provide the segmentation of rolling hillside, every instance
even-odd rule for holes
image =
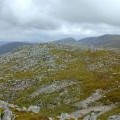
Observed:
[[[69,119],[75,118],[84,119],[90,115],[94,110],[94,115],[101,120],[107,120],[110,116],[114,115],[118,115],[120,112],[120,62],[120,50],[96,50],[92,49],[86,50],[81,50],[73,46],[66,45],[55,43],[46,43],[44,44],[40,44],[28,45],[18,49],[12,53],[7,54],[0,57],[0,100],[5,101],[12,104],[17,105],[21,108],[27,108],[31,105],[40,107],[40,112],[35,115],[34,120],[42,119],[41,116],[46,116],[43,120],[49,117],[54,118],[60,117],[62,112],[65,117],[64,113],[68,113]],[[14,113],[18,116],[15,120],[32,120],[32,117],[29,112],[17,111],[14,106],[15,111],[12,109]],[[24,114],[24,116],[21,115]]]

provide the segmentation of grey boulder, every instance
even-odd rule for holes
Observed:
[[[107,119],[110,120],[120,120],[120,115],[114,115],[112,116],[111,116]]]
[[[30,106],[28,109],[29,112],[38,113],[39,113],[40,109],[40,107],[38,106]]]
[[[8,109],[4,110],[4,111],[2,120],[12,120],[12,111]]]

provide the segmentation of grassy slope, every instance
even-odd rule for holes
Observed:
[[[27,71],[10,72],[9,70],[12,65],[16,63],[16,59],[10,61],[11,64],[8,63],[3,65],[4,70],[3,68],[4,74],[7,70],[7,75],[9,74],[3,81],[7,83],[8,79],[12,78],[13,81],[17,79],[25,80],[30,79],[36,79],[36,83],[22,91],[17,92],[18,96],[14,98],[12,102],[21,106],[28,106],[32,104],[42,104],[41,113],[42,114],[48,116],[54,116],[58,115],[62,112],[72,112],[76,110],[77,108],[73,106],[73,104],[82,100],[86,98],[97,89],[109,90],[110,89],[115,88],[117,89],[113,91],[115,92],[110,92],[106,96],[106,98],[101,100],[101,102],[109,104],[120,101],[119,88],[118,89],[120,78],[119,80],[120,74],[119,53],[117,52],[103,50],[93,51],[89,50],[83,51],[76,50],[72,48],[59,49],[58,47],[54,46],[47,45],[47,48],[50,48],[49,54],[53,56],[55,56],[55,62],[57,66],[57,68],[61,69],[54,69],[53,71],[49,71],[49,68],[46,66],[42,67],[38,65],[39,66],[32,69],[32,68]],[[34,98],[30,99],[29,96],[31,94],[38,89],[41,85],[52,83],[53,81],[57,81],[58,80],[76,80],[77,84],[71,87],[65,88],[57,92],[52,93],[48,94],[44,94],[37,96]],[[44,74],[46,76],[42,78],[42,82],[38,80],[38,75],[39,77]],[[1,91],[4,93],[9,93],[8,89]],[[39,63],[43,64],[42,63],[46,65],[43,60]],[[62,69],[60,68],[61,65],[64,66]],[[67,94],[64,92],[67,91]],[[91,66],[92,64],[92,68],[91,70]],[[102,64],[103,66],[100,65]],[[117,74],[112,74],[115,73]]]

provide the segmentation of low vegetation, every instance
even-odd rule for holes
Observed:
[[[98,49],[82,50],[73,47],[55,44],[43,44],[41,45],[34,45],[31,47],[27,47],[20,49],[16,50],[15,52],[5,56],[4,55],[0,57],[0,80],[0,99],[21,106],[39,105],[41,108],[40,112],[40,116],[29,113],[19,113],[15,111],[15,114],[19,114],[18,120],[23,120],[23,115],[25,118],[25,120],[37,120],[43,119],[41,115],[55,117],[63,113],[70,113],[75,111],[79,109],[74,104],[83,100],[90,96],[94,92],[98,89],[100,89],[105,92],[104,98],[98,101],[101,104],[111,104],[115,103],[120,104],[120,62],[119,64],[120,58],[119,50],[112,50]],[[66,87],[61,87],[58,91],[56,86],[56,89],[54,92],[48,93],[47,92],[41,93],[36,96],[32,98],[31,95],[36,91],[44,86],[46,91],[50,85],[52,85],[56,82],[66,80],[74,81],[76,84]],[[118,107],[100,117],[101,120],[106,119],[109,115],[120,112]]]

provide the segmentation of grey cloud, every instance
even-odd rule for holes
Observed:
[[[53,13],[58,17],[63,20],[65,20],[69,22],[76,23],[103,23],[116,25],[120,25],[120,14],[119,16],[120,10],[120,1],[118,0],[58,0],[59,2],[60,3],[56,2],[54,5],[56,6],[56,11],[53,10]]]
[[[3,0],[5,1],[1,1],[0,11],[1,19],[3,19],[3,20],[8,22],[13,25],[24,27],[26,27],[30,28],[30,27],[42,29],[55,29],[59,26],[58,25],[53,16],[47,13],[49,12],[47,8],[43,3],[43,5],[39,3],[40,4],[38,4],[32,0]]]
[[[3,39],[24,39],[29,40],[27,39],[45,40],[58,39],[63,37],[72,36],[78,38],[84,37],[95,36],[103,34],[108,34],[113,33],[120,34],[120,0],[0,0],[0,38]]]

